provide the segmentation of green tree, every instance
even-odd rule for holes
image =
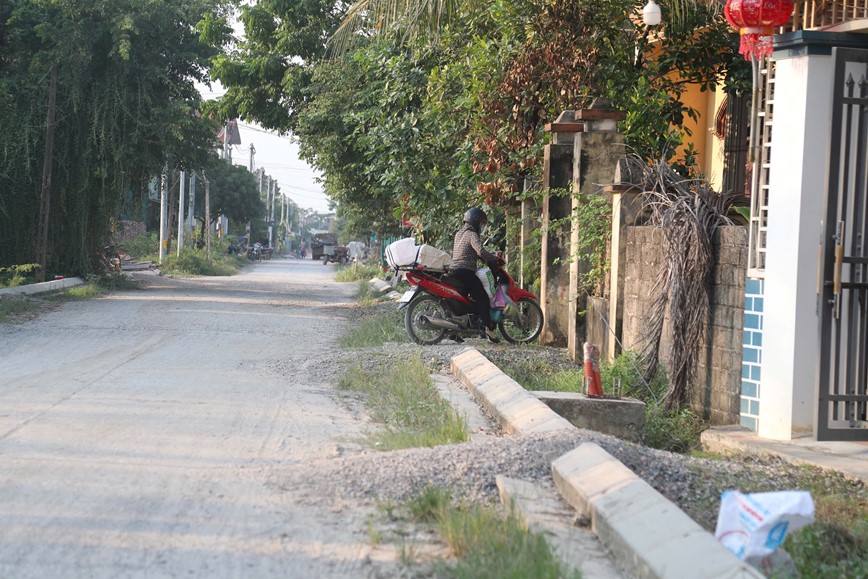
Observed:
[[[260,195],[257,178],[243,166],[231,163],[214,155],[204,171],[204,176],[208,179],[210,199],[210,215],[213,223],[220,214],[226,216],[232,222],[246,223],[250,221],[261,220],[265,217],[266,210],[265,205]],[[196,195],[197,211],[200,215],[204,215],[204,195]]]
[[[8,126],[16,127],[0,145],[0,263],[18,263],[33,260],[41,193],[50,70],[57,69],[57,124],[55,129],[51,197],[48,225],[48,269],[65,273],[90,271],[92,251],[108,239],[113,216],[126,192],[142,190],[142,183],[160,170],[166,159],[179,166],[202,166],[213,144],[214,132],[210,122],[198,114],[200,98],[193,82],[205,79],[205,69],[229,30],[225,23],[231,3],[223,0],[196,0],[180,3],[163,0],[107,0],[86,4],[75,0],[10,0],[0,11],[0,97]]]

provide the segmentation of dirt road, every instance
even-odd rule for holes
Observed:
[[[115,293],[101,299],[69,303],[30,322],[0,327],[0,577],[319,577],[389,576],[388,563],[370,559],[371,542],[364,525],[365,512],[340,513],[312,505],[276,480],[275,470],[303,469],[310,458],[359,452],[354,441],[368,424],[365,416],[342,403],[333,387],[337,371],[331,361],[340,353],[336,341],[352,314],[356,284],[334,283],[334,266],[311,261],[275,260],[259,263],[234,277],[181,280],[150,278],[145,289]]]

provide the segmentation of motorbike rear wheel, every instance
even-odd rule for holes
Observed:
[[[505,315],[503,320],[498,324],[500,332],[508,342],[515,344],[532,342],[540,335],[543,324],[543,313],[537,302],[529,298],[521,298],[516,305],[518,312],[512,315]]]
[[[443,340],[447,333],[447,329],[432,326],[422,319],[423,316],[428,318],[435,317],[443,319],[448,317],[448,313],[438,298],[424,294],[413,299],[408,306],[404,318],[405,329],[413,342],[422,345],[434,345]]]

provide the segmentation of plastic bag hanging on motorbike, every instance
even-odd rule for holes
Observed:
[[[744,494],[737,491],[725,491],[721,497],[721,504],[715,534],[716,538],[741,559],[758,568],[765,567],[765,560],[771,556],[784,541],[788,533],[813,522],[814,518],[814,504],[808,491],[784,491]]]
[[[490,299],[494,297],[495,293],[495,280],[494,275],[489,267],[484,267],[477,270],[476,273]]]
[[[505,309],[515,305],[514,301],[509,296],[507,292],[509,287],[507,284],[498,284],[492,301],[492,306],[497,309]]]

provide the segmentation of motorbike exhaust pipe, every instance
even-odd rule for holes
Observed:
[[[431,318],[427,316],[423,315],[418,319],[424,323],[434,327],[460,331],[464,329],[460,326],[450,321],[439,318]]]

